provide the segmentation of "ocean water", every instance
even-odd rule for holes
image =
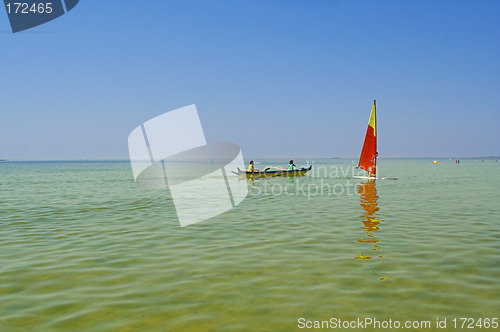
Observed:
[[[351,160],[340,159],[296,160],[297,165],[313,164],[313,171],[303,178],[256,179],[248,182],[250,193],[244,201],[231,210],[204,222],[180,228],[169,192],[136,187],[129,162],[0,162],[0,331],[270,331],[299,330],[298,320],[352,320],[369,317],[382,321],[430,321],[435,331],[437,318],[446,320],[450,330],[453,318],[500,318],[500,161],[463,159],[458,166],[453,160],[440,160],[435,166],[430,159],[414,160],[379,159],[379,176],[399,177],[397,181],[386,180],[368,181],[348,179],[355,171]],[[283,166],[280,160],[257,160],[256,167]]]

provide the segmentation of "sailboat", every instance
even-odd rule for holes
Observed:
[[[378,179],[397,180],[397,178],[380,178],[376,176],[377,168],[377,159],[378,155],[377,148],[377,140],[376,117],[376,101],[374,100],[372,109],[366,133],[365,138],[357,168],[360,168],[368,172],[367,176],[354,176],[351,178],[364,179]]]

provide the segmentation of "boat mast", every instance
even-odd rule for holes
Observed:
[[[376,122],[376,118],[375,99],[371,110],[368,125],[367,127],[359,162],[358,167],[368,172],[369,176],[374,176],[376,173],[376,160],[377,156],[376,137],[377,133]]]
[[[375,170],[374,175],[376,175],[377,169],[377,158],[378,154],[377,143],[377,137],[379,133],[377,125],[376,107],[376,101],[374,98],[374,102],[375,120],[375,157],[374,164]]]

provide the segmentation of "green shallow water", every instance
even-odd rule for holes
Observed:
[[[352,171],[351,160],[318,160],[307,177],[298,179],[279,178],[250,181],[250,195],[235,208],[210,220],[183,228],[179,227],[173,203],[167,192],[138,188],[133,180],[128,162],[0,162],[1,265],[0,270],[0,331],[28,330],[157,331],[298,331],[297,320],[302,317],[308,320],[351,319],[371,317],[381,320],[431,320],[460,317],[484,318],[500,317],[500,233],[499,208],[500,162],[464,160],[458,165],[449,160],[440,160],[437,166],[430,160],[381,160],[379,175],[400,177],[398,181],[377,181],[374,185],[361,180],[348,180],[339,170]],[[260,160],[258,167],[277,164],[275,160]]]

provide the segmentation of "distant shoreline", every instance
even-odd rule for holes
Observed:
[[[0,162],[6,162],[4,163],[15,162],[67,162],[78,163],[101,162],[129,162],[129,159],[60,159],[48,160],[26,159],[0,159]],[[472,159],[476,160],[481,159],[500,159],[500,156],[473,156],[471,157],[378,157],[379,160],[392,160],[396,159],[403,160],[420,160],[424,159],[445,160],[452,160],[461,159],[465,160]],[[301,160],[304,159],[312,161],[321,160],[357,160],[359,157],[293,157],[297,160]],[[283,159],[283,157],[252,157],[252,159],[258,160],[265,159]]]

